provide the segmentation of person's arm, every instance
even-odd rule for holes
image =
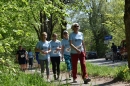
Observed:
[[[79,49],[75,46],[73,44],[71,39],[69,42],[71,47],[77,51],[77,53],[81,54],[79,53],[81,53]]]
[[[75,46],[73,45],[72,40],[72,35],[70,33],[69,37],[69,41],[70,45],[73,49],[77,51],[77,53],[81,54],[79,53],[81,53],[79,49]]]
[[[40,52],[43,51],[37,48],[35,48],[35,52]]]
[[[40,43],[39,41],[36,45],[35,50],[35,52],[42,52],[42,50],[40,48]]]
[[[26,50],[25,52],[25,57],[27,61],[28,59],[28,54]]]
[[[83,49],[84,47],[84,51],[86,54],[86,49],[84,41],[82,41]]]
[[[48,48],[48,51],[44,51],[44,54],[47,54],[51,52],[51,48]]]
[[[63,57],[64,51],[64,46],[62,45],[61,53]]]
[[[64,46],[62,44],[61,55],[63,61],[64,51]]]
[[[47,51],[44,51],[44,54],[47,54],[51,52],[51,44],[49,44],[49,47]]]

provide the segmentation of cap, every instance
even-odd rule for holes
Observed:
[[[63,33],[68,33],[68,31],[66,30],[64,30]]]

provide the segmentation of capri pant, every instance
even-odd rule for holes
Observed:
[[[45,67],[46,64],[46,75],[49,75],[49,60],[47,59],[45,60],[40,60],[41,72],[42,73],[44,73]]]
[[[67,67],[67,71],[71,71],[72,70],[71,57],[70,55],[65,55],[64,53],[65,64],[66,62]]]

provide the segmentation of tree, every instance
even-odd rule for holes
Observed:
[[[33,27],[35,30],[38,36],[39,41],[40,39],[40,34],[43,32],[47,32],[48,36],[48,38],[46,39],[50,40],[51,38],[51,36],[56,25],[57,24],[62,25],[56,28],[62,29],[64,25],[65,28],[66,27],[66,23],[64,18],[66,15],[64,8],[65,8],[65,4],[62,1],[58,0],[49,0],[37,1],[38,3],[37,5],[36,0],[32,0],[30,3],[30,7],[32,14],[28,15],[30,20],[31,18],[33,22],[34,20],[36,22],[34,22],[35,23],[29,22],[32,23]],[[38,8],[40,9],[35,9]],[[33,16],[30,16],[31,15]]]
[[[127,45],[128,59],[128,66],[130,70],[130,32],[129,34],[130,30],[130,0],[125,0],[125,8],[124,19],[125,27],[126,41]]]
[[[105,14],[106,18],[106,20],[103,24],[107,27],[108,30],[110,35],[112,35],[112,39],[111,42],[113,42],[117,45],[120,45],[121,41],[125,39],[125,31],[123,18],[124,14],[124,1],[122,0],[112,0],[108,2],[107,1],[107,6]],[[109,47],[111,44],[110,42]]]

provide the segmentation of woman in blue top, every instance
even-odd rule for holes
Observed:
[[[72,68],[73,82],[78,82],[76,81],[77,75],[76,77],[77,73],[77,68],[78,60],[79,58],[82,72],[82,77],[84,81],[84,84],[87,84],[90,80],[88,77],[86,69],[85,59],[85,55],[86,49],[85,50],[84,40],[83,33],[81,32],[79,32],[80,27],[78,23],[74,23],[71,28],[72,28],[73,32],[69,35],[69,39],[71,48],[71,54],[72,64]]]
[[[39,52],[35,52],[35,56],[38,64],[38,68],[40,71],[40,62],[38,56],[39,56]]]
[[[50,41],[51,47],[51,51],[50,56],[52,65],[53,75],[54,73],[54,77],[55,81],[57,79],[59,79],[60,71],[60,60],[61,52],[60,54],[61,48],[61,43],[58,39],[57,41],[57,34],[55,33],[53,34],[52,35],[52,40]],[[56,74],[57,72],[57,76],[56,78]]]
[[[67,65],[67,69],[69,76],[70,79],[71,75],[71,69],[72,71],[71,61],[70,50],[71,50],[69,42],[69,36],[67,31],[64,31],[63,33],[63,37],[64,37],[61,43],[62,45],[62,57],[63,55],[62,59],[64,57],[66,65]]]
[[[29,64],[29,68],[31,68],[32,70],[33,62],[34,54],[33,53],[30,48],[28,52]]]
[[[45,69],[44,66],[46,63],[46,71],[47,77],[47,81],[50,82],[49,77],[49,60],[50,56],[49,53],[51,52],[51,48],[50,43],[46,40],[47,36],[47,33],[45,32],[44,31],[41,35],[41,41],[38,42],[35,49],[35,52],[41,52],[39,54],[39,58],[41,70],[42,77],[43,76],[44,70]]]

